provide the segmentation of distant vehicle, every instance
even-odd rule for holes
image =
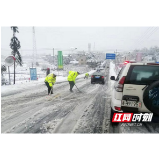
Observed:
[[[99,72],[104,70],[104,68],[103,67],[99,67],[95,69],[97,70],[95,71]]]
[[[127,60],[123,63],[125,64],[130,63],[136,63],[136,61],[134,60]]]
[[[79,64],[79,62],[75,60],[71,61],[70,60],[70,64]]]
[[[91,77],[91,84],[96,83],[106,84],[105,83],[105,76],[103,72],[94,72]]]
[[[144,112],[144,113],[148,112],[152,112],[155,118],[159,120],[159,64],[153,63],[127,63],[120,71],[116,79],[115,79],[114,75],[110,77],[111,80],[115,80],[114,88],[112,88],[111,110],[111,120],[112,118],[114,113],[117,112],[128,112],[133,113]]]
[[[103,70],[104,70],[104,66],[103,68],[101,67],[98,69]]]

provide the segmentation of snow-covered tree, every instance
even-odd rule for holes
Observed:
[[[16,36],[15,35],[16,32],[19,33],[18,31],[18,27],[14,26],[11,27],[11,28],[13,31],[13,37],[11,38],[10,47],[12,50],[11,54],[16,58],[15,62],[14,63],[14,85],[15,83],[15,63],[20,64],[18,65],[22,66],[22,60],[20,52],[17,50],[20,49],[21,45],[20,47],[20,42]]]

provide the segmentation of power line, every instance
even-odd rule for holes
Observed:
[[[153,36],[153,34],[157,29],[158,31],[158,27],[157,27],[146,37],[149,38],[152,34]]]
[[[142,43],[143,45],[145,41],[144,40],[148,41],[149,37],[150,37],[154,34],[152,33],[156,33],[154,32],[159,28],[157,27],[153,29],[145,38],[146,39],[144,39],[139,43],[139,47]]]
[[[154,27],[149,27],[145,32],[137,41],[135,45],[135,46],[139,45],[140,42],[143,41],[148,34],[149,32],[150,34],[150,30],[151,32]]]
[[[151,33],[154,29],[154,28],[153,26],[150,30],[150,31],[147,32],[144,36],[138,43],[142,42],[145,38],[146,40],[147,35]]]

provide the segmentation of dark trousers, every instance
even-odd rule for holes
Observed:
[[[70,90],[71,92],[75,84],[73,81],[69,81],[70,86]]]
[[[51,89],[51,87],[50,87],[48,82],[45,82],[46,85],[48,89],[48,96],[50,92],[50,90],[52,95],[53,94],[53,90],[52,92]]]

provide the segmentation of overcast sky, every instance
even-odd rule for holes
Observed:
[[[91,43],[91,50],[99,51],[116,50],[125,51],[137,49],[145,47],[149,48],[155,46],[159,46],[159,27],[154,27],[149,26],[145,27],[35,27],[35,31],[36,41],[37,52],[40,52],[42,48],[52,49],[53,48],[63,50],[70,50],[70,48],[77,48],[77,51],[85,50],[86,52],[88,49],[88,43]],[[21,44],[21,51],[28,49],[33,50],[33,29],[32,25],[31,27],[18,27],[20,32],[16,34]],[[10,27],[1,27],[1,41],[2,55],[4,49],[9,49],[10,40],[13,34],[13,32]]]

